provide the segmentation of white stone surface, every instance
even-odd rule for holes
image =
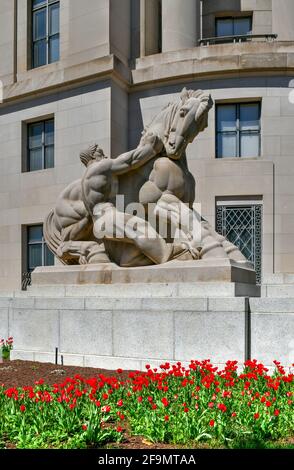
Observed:
[[[3,308],[0,304],[0,339],[7,339],[9,335],[9,333],[8,308]]]
[[[185,0],[184,2],[181,0],[162,0],[162,51],[175,51],[177,50],[195,46],[197,39],[197,33],[199,34],[200,17],[198,7],[198,0]]]
[[[251,312],[266,313],[281,313],[294,312],[294,298],[257,298],[255,299],[250,299],[250,304]]]
[[[294,284],[288,284],[283,285],[268,285],[267,288],[267,294],[266,292],[267,297],[286,298],[288,297],[294,299]]]
[[[142,300],[142,309],[147,311],[158,310],[156,311],[168,310],[176,312],[185,310],[188,311],[207,311],[207,298],[199,298],[194,298],[146,298]]]
[[[115,285],[106,285],[66,286],[65,291],[67,296],[72,297],[76,296],[78,297],[85,296],[85,298],[92,297],[109,297],[112,299],[119,298],[134,298],[141,289],[143,287],[138,283],[135,291],[132,285],[128,284],[123,285],[119,284]],[[158,283],[144,285],[144,297],[173,297],[177,295],[177,284],[173,283],[167,284]]]
[[[208,283],[202,282],[204,283],[184,283],[179,285],[179,297],[207,297],[209,296],[214,297],[233,297],[235,294],[235,285],[232,283]]]
[[[23,350],[46,351],[54,351],[59,344],[58,312],[55,310],[19,309],[12,309],[9,314],[9,334],[14,337],[15,348]]]
[[[108,369],[113,370],[120,368],[122,368],[125,370],[142,370],[142,361],[135,358],[121,357],[111,357],[92,355],[85,355],[84,358],[84,367],[95,367]]]
[[[39,352],[34,352],[34,361],[46,363],[54,363],[55,361],[55,353]]]
[[[142,298],[122,298],[124,297],[118,298],[104,297],[98,296],[100,297],[92,297],[85,299],[85,308],[92,310],[113,310],[117,309],[124,310],[140,310],[142,307]]]
[[[290,366],[294,361],[294,313],[282,313],[259,314],[255,313],[251,315],[251,326],[252,330],[251,349],[252,357],[256,358],[268,364],[269,362],[269,358],[276,359],[286,366]]]
[[[168,311],[146,311],[142,310],[137,312],[113,311],[113,354],[116,356],[122,356],[138,358],[150,357],[156,359],[167,357],[173,357],[173,340],[174,334],[173,313]]]
[[[69,310],[60,311],[60,354],[67,353],[84,355],[87,354],[108,355],[112,355],[112,315],[111,311],[103,311],[77,310],[73,311]]]
[[[175,359],[183,360],[212,358],[216,362],[224,362],[228,360],[232,360],[245,361],[245,343],[244,339],[245,333],[245,322],[244,313],[239,312],[235,313],[231,312],[220,312],[195,312],[191,313],[185,312],[178,313],[175,317]]]
[[[246,308],[246,302],[245,298],[239,298],[234,297],[230,298],[208,298],[208,311],[213,311],[217,312],[221,311],[228,312],[244,312]]]
[[[59,364],[61,353],[64,357],[64,364],[81,365],[114,369],[121,367],[125,369],[144,369],[146,363],[150,363],[158,367],[163,361],[177,361],[188,362],[193,358],[199,359],[210,358],[215,363],[223,364],[228,360],[236,359],[242,363],[245,359],[246,330],[245,326],[250,315],[249,331],[251,350],[251,356],[263,361],[268,365],[272,364],[273,359],[277,359],[289,366],[293,348],[292,339],[294,335],[294,301],[290,298],[253,298],[249,299],[251,313],[247,313],[247,302],[245,298],[228,297],[221,298],[217,297],[202,298],[198,297],[125,297],[113,299],[109,297],[69,298],[35,298],[28,296],[25,300],[34,301],[34,306],[27,308],[26,304],[13,306],[14,299],[9,299],[6,307],[0,308],[0,336],[14,335],[15,341],[14,358],[55,362],[55,347],[59,347]]]
[[[84,365],[84,357],[83,355],[71,354],[62,354],[63,358],[63,365],[73,365],[81,367],[85,366]],[[61,364],[61,354],[59,354],[58,360],[58,364]]]
[[[64,298],[64,297],[60,299],[56,298],[35,298],[35,308],[38,309],[45,309],[70,310],[79,310],[84,309],[85,302],[85,298]]]
[[[20,360],[33,361],[35,360],[33,351],[26,351],[15,349],[14,348],[11,352],[11,360]]]

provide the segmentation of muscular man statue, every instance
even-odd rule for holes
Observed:
[[[96,240],[103,241],[110,259],[121,266],[141,266],[164,263],[171,258],[188,255],[189,259],[193,259],[191,247],[184,241],[177,243],[168,243],[144,218],[128,214],[115,207],[119,176],[143,165],[161,151],[163,145],[156,135],[151,133],[146,135],[141,144],[133,151],[125,153],[114,159],[107,158],[103,155],[99,161],[93,161],[87,168],[82,180],[82,193],[84,203],[89,213],[93,215],[93,232]],[[197,256],[196,250],[193,255]]]

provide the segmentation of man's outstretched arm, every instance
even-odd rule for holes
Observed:
[[[143,145],[142,144],[135,149],[120,155],[112,161],[112,172],[116,175],[120,175],[128,172],[142,166],[155,156],[160,153],[163,147],[163,143],[156,134],[147,134],[145,137],[145,141]]]

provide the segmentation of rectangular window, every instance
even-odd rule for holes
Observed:
[[[43,236],[43,225],[33,225],[27,227],[27,271],[32,272],[36,267],[41,266],[47,266],[54,265],[54,256],[47,246]]]
[[[259,102],[253,103],[240,103],[220,104],[216,106],[216,154],[217,158],[234,157],[258,157],[260,154],[260,117],[261,107]]]
[[[216,36],[218,37],[250,35],[252,32],[252,16],[246,17],[236,17],[220,18],[216,18]]]
[[[34,68],[54,62],[59,61],[59,54],[60,20],[59,16],[60,12],[60,2],[56,0],[32,0],[32,68]]]
[[[45,169],[54,167],[54,119],[49,119],[47,120],[28,124],[28,163],[27,165],[28,171],[33,171]]]

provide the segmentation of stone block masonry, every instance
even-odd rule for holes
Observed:
[[[271,366],[274,359],[280,360],[285,366],[291,366],[294,360],[294,349],[291,331],[294,332],[294,304],[286,301],[284,311],[277,309],[271,299],[247,299],[243,297],[200,297],[198,291],[188,297],[180,293],[178,286],[167,285],[169,296],[165,295],[167,291],[159,290],[158,295],[153,297],[148,284],[145,293],[141,284],[135,293],[119,297],[108,295],[98,297],[95,288],[100,286],[81,286],[78,290],[80,296],[67,296],[53,297],[47,296],[41,291],[33,296],[28,293],[15,293],[14,296],[0,297],[1,335],[13,335],[15,347],[12,354],[13,359],[33,360],[47,362],[54,362],[56,346],[64,357],[64,364],[108,368],[143,369],[147,363],[156,366],[164,361],[178,361],[187,362],[191,359],[210,359],[217,364],[223,365],[227,360],[237,360],[241,363],[249,357],[263,361],[266,365]],[[112,288],[117,292],[119,285],[106,286],[109,294]]]

